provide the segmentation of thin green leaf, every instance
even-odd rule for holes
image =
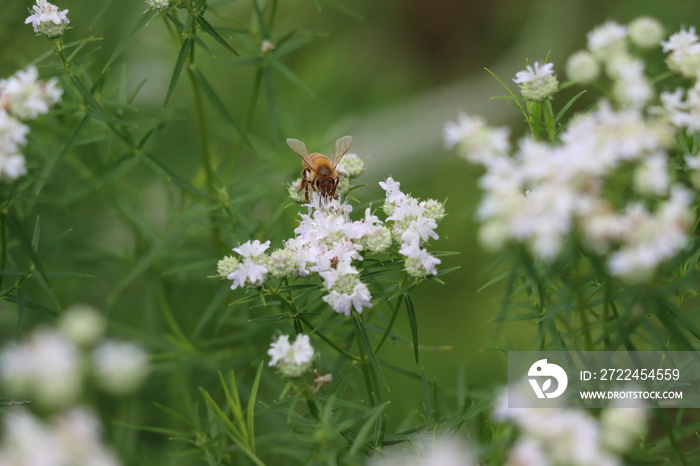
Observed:
[[[357,312],[352,314],[352,319],[359,341],[366,356],[369,360],[375,372],[387,390],[390,391],[388,384],[382,372],[379,364],[373,351],[370,341],[363,324]]]
[[[562,108],[557,114],[554,119],[554,124],[556,125],[569,109],[575,102],[577,100],[587,91],[583,90],[570,99]]]
[[[197,15],[196,19],[202,29],[228,50],[235,55],[239,56],[238,52],[231,47],[226,41],[206,19],[202,15]]]
[[[163,105],[164,108],[169,100],[179,79],[182,70],[185,64],[188,55],[193,44],[193,40],[191,36],[187,36],[184,40],[181,48],[179,52],[166,95]]]
[[[247,408],[247,417],[246,419],[248,431],[248,437],[253,451],[255,451],[255,440],[254,425],[255,407],[257,394],[260,384],[263,366],[263,361],[261,361],[259,365],[255,380],[252,386]]]
[[[192,76],[206,95],[209,101],[223,118],[227,122],[230,124],[243,140],[244,142],[249,143],[240,126],[226,108],[226,106],[208,82],[202,73],[197,69],[195,68],[190,71]]]
[[[407,315],[411,329],[414,351],[415,361],[417,365],[419,361],[419,357],[418,328],[417,321],[415,313],[415,309],[411,298],[409,294],[404,294],[405,305],[406,304]]]
[[[178,175],[174,173],[171,169],[157,159],[149,153],[144,153],[144,160],[152,167],[158,169],[156,170],[165,175],[168,179],[188,192],[202,199],[209,200],[213,200],[211,197],[191,185]]]
[[[313,92],[293,71],[283,64],[278,60],[272,56],[269,61],[270,65],[274,68],[291,82],[296,85],[309,94],[310,97],[314,97]]]

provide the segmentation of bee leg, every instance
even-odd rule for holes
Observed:
[[[330,193],[330,197],[333,199],[337,199],[336,190],[339,184],[340,178],[338,177],[334,179],[334,185]]]
[[[301,186],[299,190],[296,192],[300,192],[303,188],[305,191],[305,202],[308,203],[309,199],[308,188],[309,182],[307,179],[307,174],[308,170],[304,169],[302,172],[302,177]]]

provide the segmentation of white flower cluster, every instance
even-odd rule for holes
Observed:
[[[144,0],[147,5],[149,9],[159,10],[163,10],[166,9],[169,5],[169,0]]]
[[[520,86],[521,93],[524,99],[531,101],[542,101],[552,96],[558,89],[558,82],[554,72],[552,63],[548,63],[541,65],[536,61],[533,66],[526,66],[526,69],[517,73],[513,81]]]
[[[689,231],[694,219],[693,208],[694,194],[672,176],[676,163],[672,158],[674,142],[681,131],[700,129],[700,89],[689,91],[685,100],[681,90],[661,95],[662,107],[643,107],[652,94],[647,80],[634,92],[636,78],[619,72],[625,63],[641,72],[644,64],[630,62],[627,57],[632,30],[613,23],[607,23],[589,34],[588,58],[614,69],[613,88],[624,87],[628,95],[623,98],[619,92],[615,103],[601,101],[593,111],[573,117],[556,143],[543,143],[527,138],[520,140],[510,156],[506,129],[489,129],[481,118],[460,115],[457,122],[445,124],[445,142],[448,147],[459,146],[465,159],[486,169],[478,184],[484,192],[477,214],[482,226],[480,233],[483,244],[497,249],[511,241],[526,244],[534,257],[551,263],[560,256],[568,239],[575,238],[592,253],[606,255],[609,272],[632,282],[644,282],[651,279],[660,264],[672,258],[689,244]],[[684,160],[700,183],[700,157],[689,154]],[[634,22],[639,28],[653,29],[653,20],[641,19]]]
[[[585,410],[557,408],[508,408],[508,396],[505,392],[497,399],[494,414],[498,421],[514,423],[518,428],[520,435],[510,452],[507,464],[521,466],[525,465],[616,466],[624,464],[618,456],[632,448],[645,432],[646,409],[640,404],[623,406],[617,405],[604,409],[599,421],[589,415]]]
[[[431,238],[437,239],[438,235],[435,231],[438,221],[445,217],[444,204],[432,199],[420,201],[400,191],[400,184],[390,177],[384,182],[380,182],[380,186],[386,191],[386,198],[383,208],[388,216],[386,221],[393,221],[392,228],[392,233],[397,242],[401,242],[399,253],[405,257],[405,269],[409,275],[416,277],[424,277],[430,275],[437,275],[436,266],[442,262],[421,246]]]
[[[91,375],[102,389],[113,394],[122,394],[135,390],[147,375],[147,354],[139,347],[130,343],[106,340],[100,341],[105,325],[104,321],[97,311],[82,304],[68,309],[61,320],[59,330],[44,328],[37,329],[19,344],[7,347],[0,356],[0,378],[9,392],[15,396],[31,397],[38,403],[49,408],[55,408],[67,406],[76,401],[82,393],[85,373],[85,349],[91,349]]]
[[[60,11],[57,6],[50,3],[46,0],[36,0],[36,4],[30,11],[33,13],[25,20],[25,24],[31,23],[36,33],[45,35],[50,38],[56,38],[62,35],[68,23],[70,22],[67,16],[68,10],[64,10]]]
[[[304,374],[311,367],[315,354],[308,335],[302,334],[298,334],[293,344],[289,342],[289,335],[280,335],[270,346],[268,353],[271,359],[268,365],[276,367],[283,375],[293,378],[297,378]]]
[[[43,328],[36,329],[24,340],[13,346],[7,347],[0,355],[0,378],[9,395],[30,398],[46,413],[52,413],[47,419],[41,419],[24,409],[9,408],[4,418],[4,429],[0,444],[0,465],[83,466],[116,466],[120,464],[115,455],[101,442],[102,427],[98,417],[87,408],[76,404],[82,393],[88,367],[91,376],[100,388],[111,394],[123,394],[133,391],[141,384],[147,373],[147,355],[141,348],[131,343],[102,340],[106,322],[95,309],[87,305],[74,305],[65,311],[59,322],[58,330]]]
[[[25,70],[18,71],[15,75],[7,79],[0,80],[0,177],[13,180],[18,178],[26,173],[25,158],[21,153],[21,149],[25,144],[30,128],[20,120],[30,120],[47,113],[51,107],[61,100],[62,90],[58,85],[58,81],[54,78],[47,81],[39,81],[36,67],[30,67]]]
[[[323,298],[335,311],[349,316],[353,308],[360,314],[364,308],[372,307],[371,294],[366,284],[360,280],[360,272],[356,264],[363,260],[361,252],[379,253],[388,251],[394,243],[401,244],[399,252],[404,258],[405,269],[410,276],[419,277],[437,274],[436,265],[441,262],[421,247],[429,238],[438,238],[435,230],[438,221],[445,215],[443,204],[433,200],[421,202],[400,191],[398,182],[390,178],[380,184],[387,192],[384,207],[388,216],[386,225],[367,208],[363,219],[355,221],[350,220],[351,206],[336,200],[327,201],[320,207],[318,194],[314,193],[314,198],[307,214],[300,213],[301,221],[294,231],[296,236],[284,242],[284,248],[265,254],[271,242],[249,241],[234,250],[241,258],[230,256],[218,261],[217,274],[232,281],[231,289],[261,286],[268,277],[307,276],[314,274],[320,275],[327,293]]]
[[[96,415],[91,411],[82,407],[76,407],[62,412],[45,421],[24,410],[12,411],[4,416],[4,434],[0,443],[0,466],[118,466],[120,463],[112,451],[102,443],[101,436],[102,426]]]
[[[610,21],[589,32],[587,39],[587,50],[580,51],[572,55],[567,62],[567,75],[574,81],[581,83],[589,83],[598,78],[602,67],[612,83],[612,95],[615,102],[624,107],[642,108],[653,98],[653,89],[649,80],[644,73],[644,62],[632,54],[631,50],[634,46],[639,49],[658,47],[663,35],[663,28],[656,20],[646,17],[639,17],[626,26]]]
[[[458,438],[437,434],[440,436],[426,435],[420,435],[412,436],[410,441],[380,450],[369,458],[366,466],[475,466],[479,463],[472,449],[463,441]]]

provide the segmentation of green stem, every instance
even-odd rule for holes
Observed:
[[[326,336],[313,328],[315,327],[305,318],[300,316],[296,316],[295,318],[298,319],[318,336],[337,351],[352,360],[357,362],[361,362],[362,358],[354,355],[345,350],[336,344]]]
[[[208,194],[214,199],[216,199],[215,175],[215,170],[213,165],[207,132],[207,123],[205,115],[202,93],[195,74],[195,46],[192,46],[188,55],[186,66],[188,76],[192,88],[200,150],[201,161],[204,168]],[[213,243],[218,251],[222,253],[226,250],[218,223],[218,215],[216,211],[212,211],[209,216],[212,229],[212,237]],[[176,34],[169,22],[164,18],[167,28],[178,41],[182,47],[183,39],[181,34]],[[185,32],[192,36],[196,36],[196,22],[192,22],[191,29]],[[192,8],[190,2],[186,2],[185,4],[191,16],[197,14]]]
[[[369,365],[369,360],[364,351],[360,339],[360,335],[356,332],[357,343],[360,354],[360,359],[359,363],[362,371],[364,380],[368,395],[368,403],[372,406],[376,406],[375,399],[375,395],[378,396],[378,392],[374,390],[372,376]]]
[[[373,353],[377,354],[380,348],[381,348],[393,327],[396,318],[400,309],[403,299],[398,298],[394,310],[390,320],[379,342],[375,348]]]

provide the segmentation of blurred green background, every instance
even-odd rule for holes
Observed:
[[[287,203],[286,184],[300,173],[300,162],[283,142],[288,136],[304,140],[311,151],[330,152],[334,140],[345,134],[354,135],[353,151],[367,160],[367,170],[358,181],[369,186],[356,192],[358,197],[379,204],[383,194],[376,183],[391,175],[417,197],[447,200],[447,216],[431,249],[460,252],[443,259],[442,268],[460,266],[459,270],[444,277],[445,285],[426,281],[414,294],[423,349],[419,366],[441,386],[454,387],[459,372],[469,386],[487,390],[505,383],[505,356],[495,348],[529,348],[531,328],[510,323],[501,328],[490,321],[498,311],[504,290],[499,285],[477,292],[494,274],[489,268],[495,257],[478,246],[473,215],[478,198],[478,171],[442,147],[442,125],[462,111],[485,116],[492,125],[510,125],[516,138],[526,131],[518,113],[504,101],[489,100],[505,92],[483,68],[487,67],[509,84],[517,71],[548,56],[562,80],[565,58],[585,45],[585,33],[608,19],[623,23],[641,15],[655,16],[671,32],[700,22],[700,10],[693,1],[505,0],[490,2],[454,0],[341,0],[316,4],[313,0],[279,2],[271,42],[292,31],[309,42],[279,59],[304,85],[273,71],[270,88],[263,87],[258,101],[250,103],[257,68],[246,60],[260,56],[260,39],[250,1],[209,1],[212,23],[230,28],[229,41],[242,55],[239,59],[211,40],[212,57],[198,50],[197,63],[236,121],[241,123],[253,112],[249,130],[250,146],[243,144],[237,131],[208,104],[208,138],[216,162],[219,183],[228,187],[227,195],[246,206],[232,228],[223,227],[228,249],[250,238],[271,239],[275,245],[292,234],[296,208],[278,209]],[[40,216],[43,245],[71,230],[45,257],[53,269],[90,273],[95,279],[61,281],[55,290],[61,306],[87,300],[109,313],[115,328],[130,336],[168,333],[167,324],[146,308],[163,289],[166,299],[192,312],[175,315],[183,328],[192,330],[214,295],[223,314],[234,293],[221,293],[226,284],[209,278],[222,251],[171,232],[181,228],[203,237],[196,220],[177,217],[188,205],[188,199],[173,192],[172,185],[137,164],[124,166],[114,179],[105,176],[114,167],[108,156],[121,157],[120,149],[85,139],[52,172],[27,228]],[[131,121],[163,120],[148,148],[157,158],[190,183],[204,190],[190,85],[182,78],[166,111],[161,109],[179,47],[159,19],[139,31],[113,66],[106,85],[105,99],[118,92],[119,76],[124,76],[130,92],[143,84],[133,104],[142,111],[128,115]],[[105,1],[61,0],[59,6],[68,10],[72,28],[65,33],[65,42],[92,36],[103,38],[85,47],[96,52],[85,64],[98,73],[121,40],[128,35],[146,8],[140,0]],[[7,76],[50,49],[49,43],[23,23],[30,1],[8,3],[0,20],[0,76]],[[17,324],[16,309],[2,305],[3,335],[11,337]],[[31,170],[41,170],[32,154],[52,151],[38,138],[26,152]],[[394,396],[419,406],[422,397],[419,383]],[[413,350],[406,344],[394,343],[395,360],[409,361]],[[124,227],[125,218],[139,219],[135,231]],[[409,339],[408,323],[402,317],[398,330]],[[555,98],[554,105],[562,105],[576,89]],[[36,301],[52,305],[37,289]],[[43,317],[31,314],[23,326]],[[227,328],[221,328],[219,336],[225,340]]]

